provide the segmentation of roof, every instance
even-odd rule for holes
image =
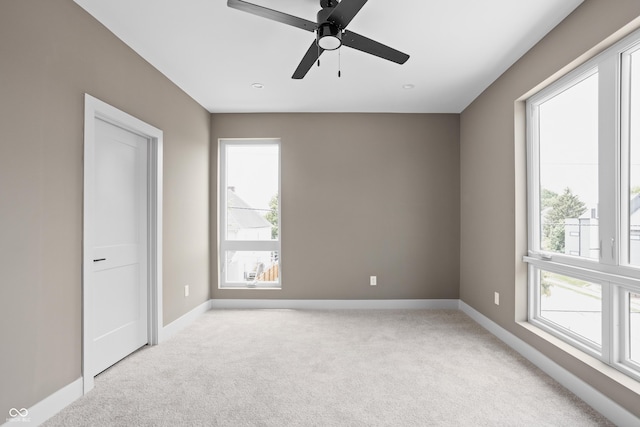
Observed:
[[[231,189],[227,189],[227,221],[229,229],[244,229],[269,228],[273,225],[260,215],[261,210],[252,207],[240,197]]]

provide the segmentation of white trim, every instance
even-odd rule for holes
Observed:
[[[212,309],[212,300],[208,300],[162,328],[162,343],[188,326],[204,313]]]
[[[83,312],[82,316],[83,332],[82,357],[83,389],[85,394],[94,387],[94,378],[88,371],[91,360],[92,320],[87,310],[92,300],[92,288],[87,285],[90,281],[90,269],[85,267],[92,264],[91,250],[93,239],[93,212],[92,193],[94,186],[93,170],[95,151],[95,120],[98,118],[148,138],[149,142],[148,159],[148,174],[149,184],[148,201],[149,205],[148,262],[149,305],[148,314],[148,343],[154,345],[161,340],[162,312],[162,194],[163,170],[162,166],[163,144],[163,131],[152,126],[88,94],[85,94],[84,131],[83,224],[83,245],[82,302]]]
[[[150,205],[149,236],[150,241],[149,278],[151,285],[149,291],[149,335],[150,345],[157,345],[162,341],[163,323],[163,278],[162,273],[163,245],[163,134],[161,130],[160,136],[156,137],[149,150],[150,158],[149,166],[150,174],[149,201]]]
[[[78,379],[58,390],[32,406],[28,410],[28,415],[21,420],[8,421],[1,426],[3,427],[22,425],[26,424],[36,426],[43,423],[58,413],[83,395],[83,384],[82,377]]]
[[[279,299],[211,299],[211,305],[212,309],[320,309],[324,310],[339,309],[458,309],[458,299],[409,299],[387,300],[319,300]]]
[[[559,365],[536,349],[501,327],[462,301],[459,301],[460,310],[535,365],[607,418],[615,424],[622,426],[639,425],[640,419],[630,412],[593,387]]]

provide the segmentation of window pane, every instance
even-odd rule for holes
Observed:
[[[562,275],[541,270],[539,291],[540,303],[540,317],[547,320],[564,329],[580,336],[600,346],[602,342],[602,292],[601,285]]]
[[[629,214],[629,263],[633,265],[640,266],[640,119],[639,115],[640,111],[640,52],[638,51],[630,55],[630,96],[629,100],[630,102],[628,114],[629,122],[629,208],[628,216]]]
[[[226,217],[226,240],[278,240],[278,145],[231,145],[226,147],[226,204],[227,208]]]
[[[540,234],[541,250],[595,259],[599,258],[598,202],[598,74],[596,73],[539,105],[538,114],[539,123],[540,177]]]
[[[640,294],[629,293],[629,319],[630,323],[629,328],[629,339],[630,359],[635,362],[640,364]]]
[[[250,286],[248,287],[279,283],[279,265],[278,252],[274,251],[226,251],[225,258],[225,281],[228,283],[236,283],[242,286]]]

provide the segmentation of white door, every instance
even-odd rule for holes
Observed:
[[[94,177],[95,181],[94,204],[93,257],[91,265],[92,275],[90,282],[92,299],[90,308],[93,328],[91,375],[96,375],[144,345],[148,342],[147,316],[148,304],[147,266],[148,190],[147,159],[148,139],[96,118],[95,123],[95,154]]]

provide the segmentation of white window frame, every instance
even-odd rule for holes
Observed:
[[[219,163],[218,167],[219,173],[218,180],[219,184],[218,193],[218,276],[218,289],[282,289],[282,258],[281,243],[282,229],[281,224],[282,220],[281,209],[282,204],[281,187],[281,140],[277,138],[254,138],[250,139],[228,138],[220,138],[218,142]],[[276,145],[278,149],[278,238],[274,240],[227,240],[226,226],[227,222],[227,199],[226,194],[227,190],[226,173],[226,147],[233,146],[267,146]],[[249,284],[245,282],[226,282],[226,251],[276,251],[278,255],[278,280],[274,282],[260,282]]]
[[[628,244],[630,237],[628,221],[629,200],[621,195],[629,193],[629,169],[626,161],[629,145],[629,101],[630,67],[628,58],[631,52],[640,50],[640,30],[632,34],[526,100],[527,144],[528,242],[528,255],[523,258],[529,267],[528,321],[573,346],[640,381],[640,364],[629,359],[629,331],[628,296],[630,292],[640,293],[640,266],[628,265],[629,253]],[[542,103],[595,73],[599,75],[598,93],[599,223],[600,252],[597,260],[541,250],[539,147],[538,108]],[[596,346],[579,336],[539,316],[540,302],[539,275],[542,270],[590,281],[602,285],[602,346]]]

